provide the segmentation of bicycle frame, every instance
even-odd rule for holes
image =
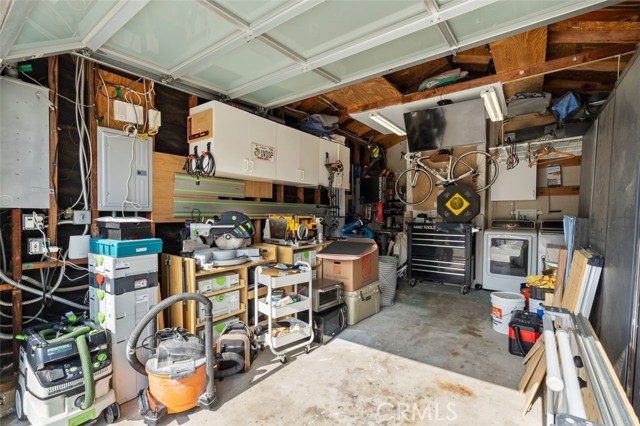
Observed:
[[[458,160],[453,155],[449,155],[449,157],[445,171],[446,171],[446,177],[443,177],[439,171],[424,164],[421,160],[424,159],[428,159],[428,157],[419,157],[413,160],[415,169],[421,169],[430,174],[439,181],[434,184],[437,186],[447,186],[472,175],[476,170],[470,166],[468,171],[456,178],[452,177],[453,170],[453,162]],[[414,186],[418,183],[414,181],[417,180],[418,174],[416,173],[413,178],[412,186]]]

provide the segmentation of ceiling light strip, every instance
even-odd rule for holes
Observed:
[[[138,0],[134,1],[124,0],[120,0],[87,34],[83,39],[82,42],[86,47],[93,51],[97,51],[102,46],[151,1],[149,0]]]
[[[480,92],[480,95],[484,102],[484,105],[487,112],[491,121],[495,122],[503,120],[502,108],[494,88],[489,88]]]
[[[369,118],[375,122],[399,136],[406,136],[406,132],[401,128],[391,121],[384,116],[377,112],[373,112],[369,114]]]

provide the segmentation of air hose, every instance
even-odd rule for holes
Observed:
[[[48,339],[47,336],[54,335],[58,332],[52,328],[42,330],[37,333],[51,344],[70,339],[75,339],[79,354],[83,375],[84,388],[85,394],[80,406],[81,410],[86,410],[93,405],[95,397],[95,390],[94,373],[89,349],[86,336],[91,330],[88,326],[74,327],[70,332],[52,339]]]

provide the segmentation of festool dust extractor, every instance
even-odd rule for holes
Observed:
[[[112,373],[112,364],[105,331],[90,321],[82,318],[78,319],[73,315],[69,315],[58,323],[48,323],[27,329],[19,338],[23,339],[19,355],[19,375],[15,398],[16,417],[20,420],[29,420],[33,426],[70,426],[90,424],[104,411],[104,417],[107,423],[113,423],[120,415],[120,409],[110,385]]]
[[[216,398],[214,383],[214,370],[217,360],[236,361],[237,368],[224,372],[226,376],[243,369],[243,358],[235,353],[227,353],[216,356],[214,350],[212,316],[212,302],[201,294],[183,293],[168,298],[159,303],[142,318],[133,331],[127,343],[127,357],[132,367],[141,374],[149,376],[149,387],[141,391],[138,399],[140,412],[144,416],[144,422],[149,425],[155,425],[162,416],[186,411],[197,406],[206,409],[212,409]],[[204,305],[205,339],[204,344],[198,337],[179,328],[167,329],[152,333],[151,337],[142,342],[142,347],[149,349],[151,354],[145,366],[137,359],[136,350],[140,336],[149,323],[155,328],[157,314],[175,303],[181,303],[188,300],[192,300]]]

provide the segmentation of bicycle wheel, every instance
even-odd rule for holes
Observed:
[[[433,182],[431,176],[424,170],[417,168],[412,168],[404,171],[398,176],[395,183],[396,197],[403,203],[409,205],[417,205],[422,203],[428,199],[433,190]]]
[[[452,177],[456,183],[466,184],[472,187],[476,187],[475,191],[478,193],[484,191],[494,183],[498,175],[498,166],[496,160],[488,153],[481,151],[471,151],[461,155],[453,164]]]

